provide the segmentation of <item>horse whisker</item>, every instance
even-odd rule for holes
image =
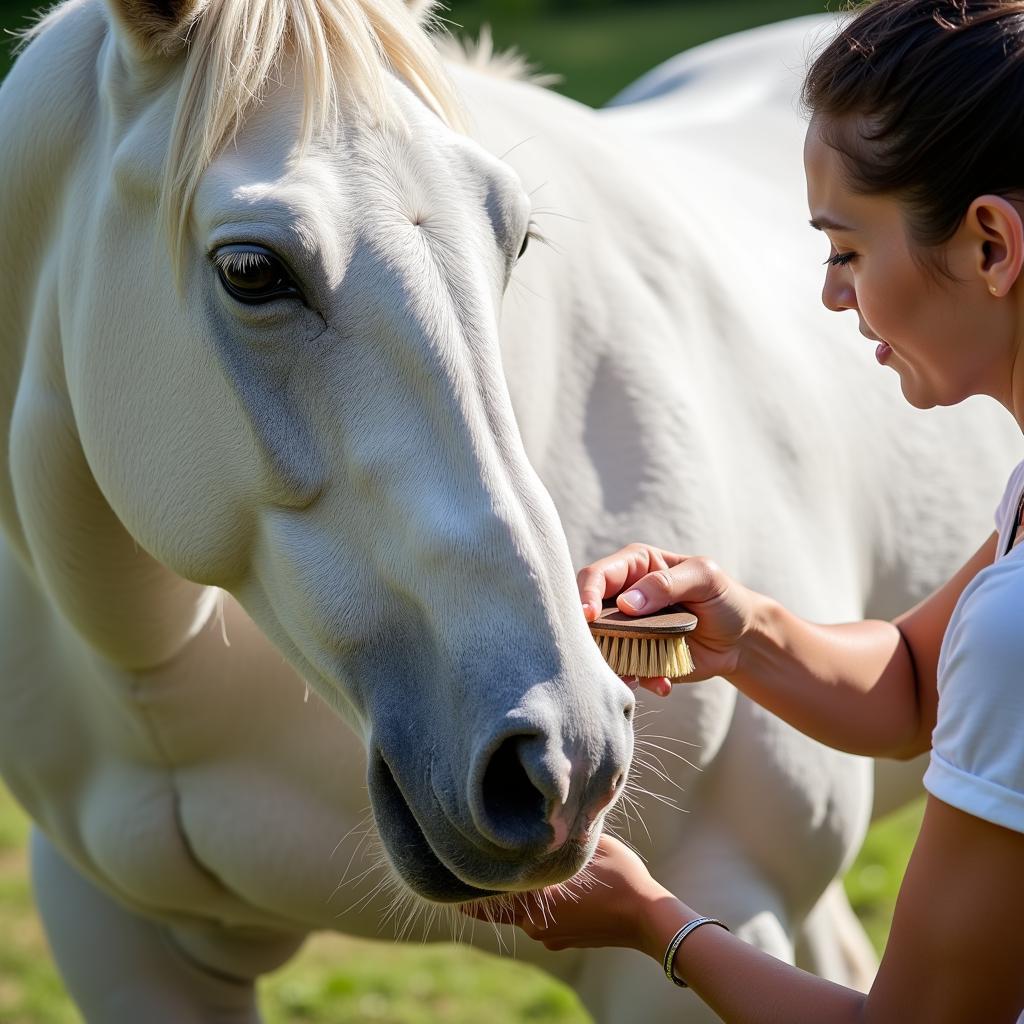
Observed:
[[[694,764],[677,752],[670,750],[652,742],[646,737],[635,737],[635,743],[641,746],[645,751],[656,750],[662,753],[676,758],[695,770],[699,772],[704,771],[699,766]]]
[[[654,739],[677,743],[699,749],[701,749],[701,745],[699,744],[684,740],[678,737],[661,735],[657,734],[646,735],[646,730],[644,730],[644,735],[649,739]]]

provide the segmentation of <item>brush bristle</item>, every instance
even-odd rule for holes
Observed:
[[[694,670],[693,660],[685,641],[682,637],[657,638],[630,638],[596,634],[595,639],[607,663],[620,676],[680,678],[689,674]]]

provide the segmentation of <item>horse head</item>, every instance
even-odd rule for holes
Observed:
[[[60,347],[77,437],[100,494],[136,544],[171,572],[205,591],[229,590],[294,667],[364,738],[373,812],[389,861],[412,891],[436,901],[457,902],[561,881],[584,867],[608,809],[621,793],[632,751],[632,695],[602,662],[582,619],[567,548],[553,504],[526,458],[502,373],[498,331],[502,297],[529,235],[530,202],[514,172],[456,128],[457,111],[420,16],[398,0],[109,0],[99,51],[95,115],[68,179],[57,284],[61,310]]]

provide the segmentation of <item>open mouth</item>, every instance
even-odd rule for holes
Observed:
[[[511,891],[524,892],[519,886],[487,888],[471,885],[459,877],[438,857],[426,836],[385,759],[377,751],[370,764],[370,787],[374,812],[381,836],[393,865],[407,885],[422,898],[440,903],[463,903],[485,900],[490,897],[507,895]],[[568,842],[564,847],[533,865],[538,882],[529,889],[542,888],[551,882],[565,880],[586,863],[592,851],[575,842]],[[601,828],[595,827],[590,834],[596,837]],[[500,862],[495,861],[493,867],[501,868]]]

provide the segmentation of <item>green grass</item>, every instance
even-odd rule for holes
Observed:
[[[270,978],[263,987],[269,1024],[298,1024],[301,1020],[323,1024],[351,1024],[374,1021],[391,1024],[477,1024],[484,1019],[490,1024],[585,1024],[589,1019],[573,993],[537,970],[465,949],[446,945],[400,947],[321,937],[293,963]]]
[[[324,935],[312,939],[289,965],[264,979],[261,989],[267,1024],[488,1024],[585,1024],[590,1020],[572,992],[531,967],[456,947],[357,942],[340,936]],[[0,1020],[5,1024],[71,1024],[78,1019],[62,990],[31,902],[25,860],[26,818],[0,785]],[[875,827],[845,882],[853,905],[879,951],[884,946],[896,894],[920,822],[922,807],[920,801]]]
[[[32,903],[27,878],[25,845],[28,829],[27,820],[0,784],[0,1020],[6,1024],[68,1024],[79,1019],[72,1009],[50,959]]]

